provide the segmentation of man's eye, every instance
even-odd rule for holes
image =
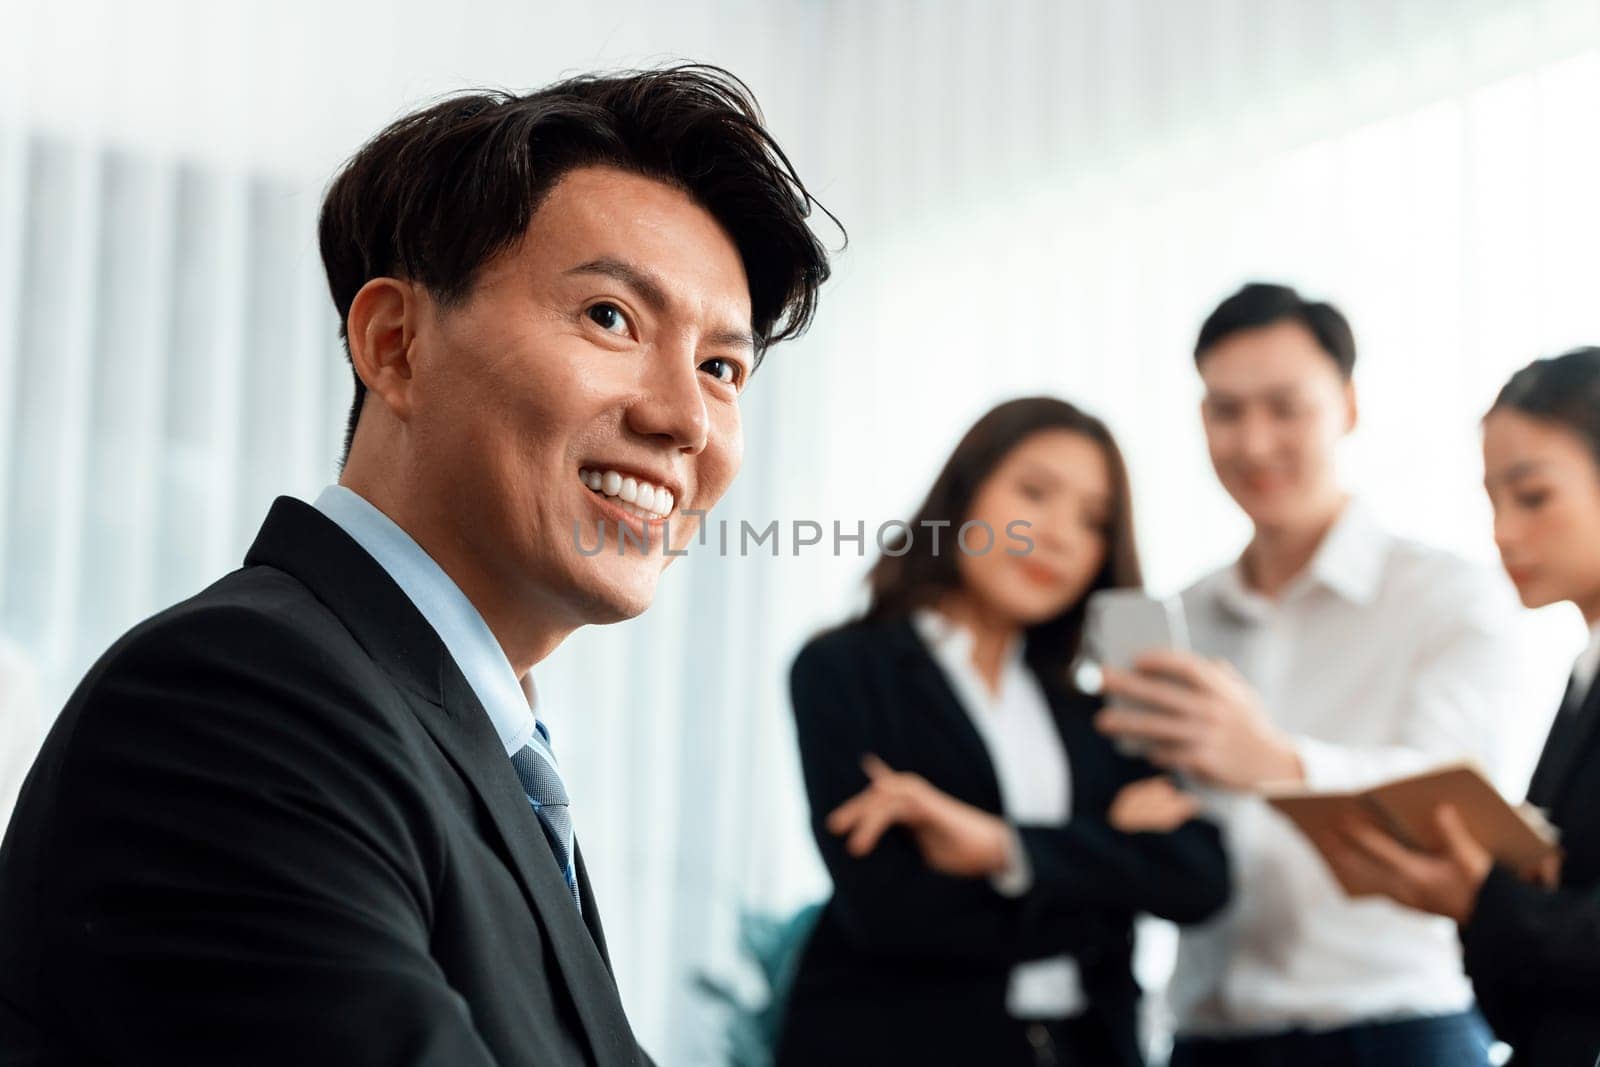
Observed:
[[[590,307],[586,313],[590,319],[606,331],[614,333],[627,333],[627,321],[621,310],[614,305],[606,303],[601,303]]]
[[[1515,497],[1517,505],[1528,510],[1536,510],[1544,504],[1548,497],[1548,493],[1541,491],[1520,493]]]
[[[740,367],[731,360],[716,358],[707,361],[701,365],[701,369],[707,371],[719,380],[727,384],[738,385],[740,381]]]

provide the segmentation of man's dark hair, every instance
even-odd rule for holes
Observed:
[[[1209,351],[1222,340],[1239,332],[1274,325],[1281,322],[1295,322],[1306,328],[1325,352],[1332,358],[1346,381],[1352,376],[1356,359],[1356,345],[1350,325],[1342,313],[1329,303],[1306,301],[1295,289],[1284,285],[1256,282],[1247,284],[1223,301],[1207,318],[1201,327],[1194,351],[1196,366],[1200,365]]]
[[[614,166],[680,188],[703,206],[727,231],[740,254],[749,284],[757,364],[769,345],[802,334],[813,316],[818,290],[829,274],[826,250],[806,223],[815,202],[770,134],[748,86],[720,67],[689,65],[660,70],[574,77],[532,93],[476,92],[455,96],[391,123],[348,160],[327,190],[319,221],[320,250],[348,356],[347,316],[356,293],[374,277],[400,277],[422,284],[446,307],[470,294],[481,265],[517,243],[550,190],[569,170],[592,165]],[[347,457],[366,392],[358,375],[344,443]]]
[[[1534,361],[1513,374],[1498,394],[1489,412],[1509,410],[1559,426],[1576,436],[1600,464],[1600,347],[1581,347],[1557,356]]]

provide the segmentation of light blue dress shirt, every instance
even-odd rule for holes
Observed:
[[[509,756],[535,741],[537,728],[535,711],[536,695],[530,675],[519,681],[497,638],[472,603],[440,566],[401,528],[376,507],[351,489],[333,484],[322,491],[313,505],[354,539],[385,570],[434,629],[491,720]]]

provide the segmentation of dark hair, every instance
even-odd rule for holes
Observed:
[[[916,535],[925,522],[949,522],[949,538],[970,516],[971,506],[981,486],[1016,447],[1036,433],[1058,429],[1080,434],[1099,445],[1105,456],[1113,489],[1106,559],[1085,595],[1060,615],[1028,629],[1027,654],[1038,668],[1064,673],[1077,651],[1088,593],[1107,588],[1138,587],[1142,582],[1134,531],[1130,483],[1123,457],[1106,424],[1069,403],[1053,397],[1028,397],[1004,402],[987,413],[969,429],[946,462],[907,528],[890,543],[869,573],[870,602],[863,618],[870,621],[903,617],[920,608],[933,606],[945,593],[962,587],[957,551],[933,552],[930,537]]]
[[[1500,391],[1489,411],[1511,410],[1542,420],[1553,422],[1577,436],[1600,463],[1600,347],[1581,347],[1557,356],[1536,360],[1514,373]]]
[[[1208,351],[1225,338],[1240,332],[1286,322],[1297,322],[1310,332],[1318,344],[1333,360],[1346,380],[1352,376],[1356,360],[1356,346],[1352,330],[1345,316],[1329,303],[1307,301],[1292,287],[1276,284],[1253,282],[1245,285],[1218,305],[1202,324],[1194,351],[1196,366],[1200,365]]]
[[[320,249],[348,356],[347,317],[356,293],[374,277],[395,276],[421,283],[446,307],[470,294],[480,266],[518,241],[547,194],[567,171],[592,164],[618,167],[680,188],[706,208],[728,232],[741,257],[749,283],[757,363],[769,345],[802,334],[814,313],[818,288],[829,275],[827,253],[806,222],[815,203],[772,136],[747,85],[717,66],[688,65],[659,70],[575,77],[532,93],[476,92],[455,96],[391,123],[346,162],[326,193],[319,222]],[[366,391],[357,375],[344,448],[347,456]]]

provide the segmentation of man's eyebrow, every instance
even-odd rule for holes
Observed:
[[[568,269],[565,273],[569,275],[597,275],[613,279],[632,289],[656,312],[664,312],[671,303],[666,291],[656,274],[613,257],[601,257]],[[725,327],[712,333],[707,339],[714,346],[756,349],[756,340],[751,330]]]
[[[749,349],[753,350],[757,347],[755,337],[750,331],[732,328],[726,328],[712,332],[707,338],[707,342],[713,347]]]
[[[1516,481],[1538,472],[1546,465],[1538,460],[1525,460],[1514,464],[1502,473],[1501,480],[1507,482]]]
[[[652,272],[611,257],[601,257],[578,265],[566,271],[567,276],[589,274],[611,278],[634,290],[652,309],[658,312],[665,310],[669,302],[665,288]]]
[[[1235,404],[1242,404],[1254,401],[1273,402],[1296,399],[1300,393],[1300,387],[1294,383],[1280,384],[1234,392],[1223,390],[1207,390],[1203,397],[1209,402]]]

